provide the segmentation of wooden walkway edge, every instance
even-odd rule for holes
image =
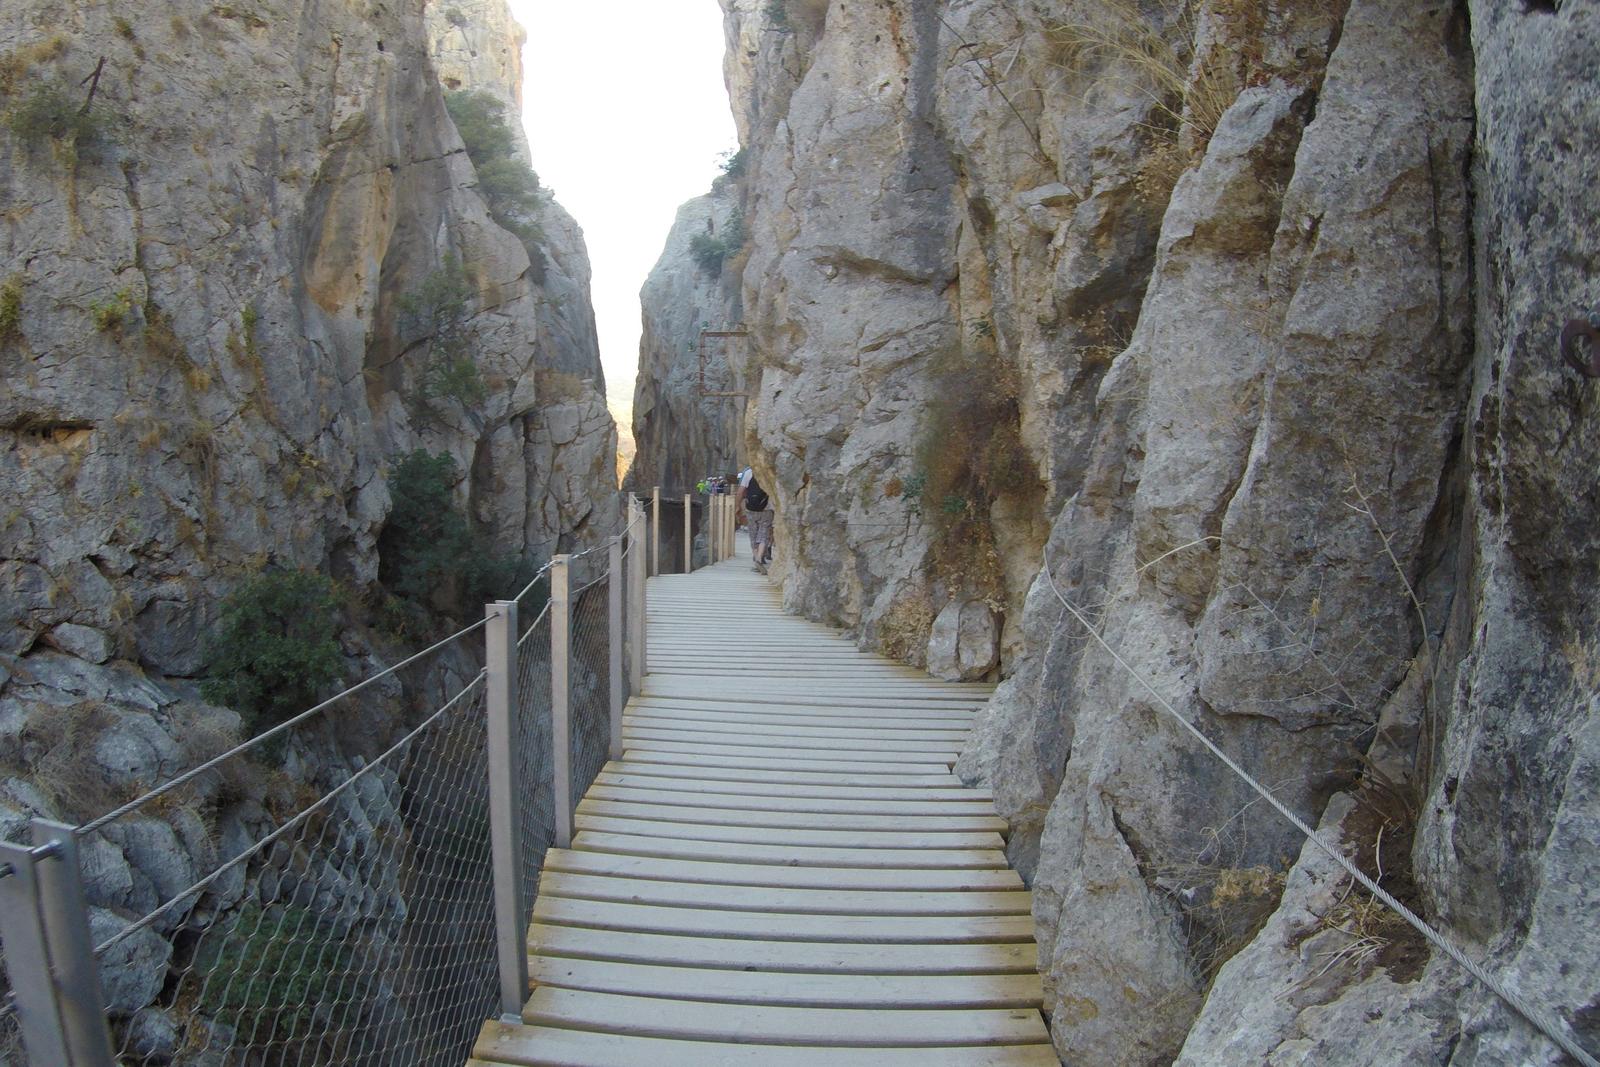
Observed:
[[[1050,1067],[1058,1064],[1044,1023],[1029,893],[1005,863],[1003,833],[987,792],[967,788],[950,772],[973,717],[993,687],[948,683],[859,649],[839,632],[782,613],[776,589],[752,570],[745,541],[734,559],[694,573],[649,579],[647,625],[650,674],[626,710],[624,758],[607,763],[578,808],[573,846],[548,852],[528,937],[531,991],[520,1025],[492,1020],[481,1031],[469,1067],[684,1067],[717,1064]]]

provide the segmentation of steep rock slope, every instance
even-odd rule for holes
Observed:
[[[1054,1040],[1066,1063],[1558,1062],[1552,1046],[1376,906],[1174,723],[1144,683],[1429,919],[1594,1043],[1596,937],[1577,919],[1592,907],[1594,628],[1589,615],[1587,385],[1554,351],[1563,321],[1595,307],[1580,144],[1593,143],[1600,102],[1581,72],[1597,55],[1595,4],[1457,5],[1435,2],[962,3],[727,0],[728,80],[750,167],[744,210],[753,245],[743,273],[754,463],[776,495],[786,603],[907,656],[1008,677],[960,769],[991,784],[1013,827],[1011,854],[1032,881]],[[1106,654],[1091,625],[1144,681]]]
[[[707,338],[704,360],[701,356],[701,330],[730,332],[741,323],[737,286],[737,269],[744,257],[725,248],[730,229],[739,232],[739,190],[724,180],[714,192],[681,205],[661,256],[641,289],[642,325],[639,371],[633,408],[633,431],[638,450],[629,477],[629,486],[644,492],[655,486],[676,490],[687,488],[709,473],[734,471],[741,455],[743,396],[706,396],[705,393],[741,393],[743,385],[734,373],[746,346],[744,338]],[[692,247],[696,238],[715,243],[712,256],[698,263]]]
[[[5,343],[7,462],[24,509],[7,524],[3,557],[14,608],[7,613],[6,651],[24,652],[62,623],[94,627],[152,669],[183,676],[198,668],[195,636],[234,571],[263,561],[326,566],[359,584],[376,575],[376,536],[388,507],[384,464],[413,446],[448,451],[473,478],[461,486],[509,551],[545,554],[563,537],[609,526],[611,496],[588,468],[610,456],[605,412],[588,398],[600,382],[581,236],[559,208],[545,206],[545,283],[533,282],[527,247],[489,219],[427,60],[427,41],[418,15],[264,5],[250,15],[199,8],[135,27],[97,10],[71,13],[66,37],[55,4],[10,6],[2,46],[20,68],[9,89],[13,104],[39,84],[74,82],[106,56],[96,102],[113,120],[116,138],[69,161],[48,146],[6,137],[3,175],[10,207],[6,237],[19,316]],[[423,396],[427,335],[397,307],[451,256],[471,287],[467,328],[486,394],[481,403]],[[552,391],[562,411],[550,413],[539,392],[541,374],[574,380]]]
[[[615,528],[614,427],[605,408],[581,232],[547,196],[523,209],[521,236],[494,221],[428,56],[437,55],[457,85],[515,101],[521,74],[503,3],[453,2],[442,19],[419,4],[178,4],[133,20],[101,5],[22,1],[0,11],[0,241],[6,265],[0,279],[0,477],[8,496],[0,531],[0,836],[21,841],[26,816],[85,819],[233,745],[243,733],[239,715],[203,704],[196,683],[222,598],[262,568],[315,569],[342,581],[352,606],[379,595],[380,545],[392,504],[387,480],[401,456],[419,447],[454,458],[457,506],[471,510],[499,553],[533,559],[591,542]],[[97,931],[125,924],[262,832],[295,803],[345,780],[358,761],[476,674],[472,651],[458,646],[401,683],[375,687],[338,709],[337,726],[312,724],[259,767],[129,820],[124,836],[94,842],[89,894]],[[230,884],[135,938],[105,972],[117,1019],[137,1014],[161,990],[172,947],[164,938],[196,905],[210,917],[239,904],[243,884]],[[368,627],[370,612],[354,606],[339,640],[346,679],[368,675],[415,643]],[[459,338],[481,390],[438,386],[440,333]],[[102,57],[93,103],[103,135],[61,136]],[[361,791],[375,826],[396,808],[385,784]],[[18,119],[38,101],[53,109],[43,130]],[[467,38],[465,47],[429,38],[430,25]],[[459,284],[460,303],[428,296]]]

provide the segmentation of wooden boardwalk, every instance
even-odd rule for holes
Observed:
[[[743,540],[737,558],[687,576],[664,576],[648,582],[648,678],[626,713],[624,758],[607,764],[579,807],[573,848],[548,852],[528,939],[532,991],[519,1026],[491,1021],[480,1035],[470,1067],[547,1064],[679,1067],[710,1065],[1057,1065],[1044,1023],[1028,890],[1006,865],[1000,821],[986,792],[963,787],[950,768],[988,686],[950,684],[858,649],[839,632],[783,614],[775,588],[753,572]]]

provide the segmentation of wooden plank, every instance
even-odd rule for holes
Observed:
[[[992,803],[992,794],[984,789],[965,786],[952,775],[943,776],[936,783],[918,786],[846,785],[826,783],[717,781],[701,778],[677,780],[613,769],[610,763],[597,778],[597,783],[610,786],[656,790],[692,790],[697,793],[788,798],[820,798],[910,800],[934,802],[953,802],[964,801]]]
[[[605,799],[591,795],[578,808],[578,814],[639,819],[662,822],[715,823],[726,826],[919,832],[948,832],[965,831],[1003,834],[1009,830],[1008,823],[993,814],[964,815],[946,812],[907,814],[893,814],[878,812],[821,812],[763,809],[744,810],[684,804],[643,803]]]
[[[581,830],[701,842],[789,845],[810,847],[901,850],[931,848],[964,849],[1003,849],[1004,843],[997,832],[942,830],[895,831],[813,828],[780,828],[719,823],[691,823],[586,814],[576,819],[576,827]]]
[[[942,771],[948,773],[952,761],[905,762],[889,759],[875,761],[816,758],[687,752],[625,745],[625,760],[637,764],[664,764],[708,769],[804,771],[823,774],[856,775],[931,775]]]
[[[1021,888],[1000,892],[930,892],[760,887],[648,880],[639,878],[603,876],[550,870],[540,874],[539,897],[558,897],[687,908],[849,915],[1030,915],[1031,894]]]
[[[1004,853],[997,849],[951,849],[917,848],[887,849],[757,844],[734,842],[711,842],[619,833],[585,829],[575,837],[573,846],[590,850],[717,862],[799,864],[839,867],[956,868],[978,868],[1001,869],[1006,866]]]
[[[776,784],[811,784],[845,786],[961,788],[962,784],[945,766],[934,769],[905,768],[895,772],[880,772],[830,763],[811,768],[780,764],[764,767],[733,764],[726,765],[703,761],[696,765],[683,765],[645,760],[624,759],[606,764],[614,773],[694,780]]]
[[[795,727],[786,733],[743,734],[675,726],[661,727],[635,722],[624,728],[626,737],[633,742],[667,741],[685,745],[747,748],[753,746],[780,746],[786,749],[855,750],[872,752],[929,753],[940,755],[958,753],[961,741],[953,739],[925,739],[884,734],[847,737],[820,735]]]
[[[805,762],[823,761],[840,764],[896,764],[946,766],[955,761],[959,751],[953,747],[930,752],[922,751],[907,752],[887,747],[857,748],[850,747],[810,748],[792,748],[780,745],[743,745],[705,744],[631,737],[625,737],[626,758],[644,758],[645,753],[696,757],[703,756],[740,762],[747,760],[786,762],[790,759]]]
[[[1049,1045],[878,1048],[864,1049],[826,1048],[810,1045],[778,1046],[744,1042],[722,1043],[654,1038],[547,1027],[509,1026],[496,1021],[485,1025],[473,1052],[478,1062],[488,1067],[680,1067],[930,1067],[1059,1067],[1059,1062]]]
[[[535,920],[545,924],[687,936],[757,939],[767,941],[839,942],[861,945],[878,944],[986,944],[1031,942],[1035,934],[1031,915],[928,916],[914,915],[843,915],[827,913],[764,912],[600,901],[540,894],[533,913]]]
[[[805,1007],[848,1007],[872,1010],[937,1008],[951,1010],[974,1008],[1038,1008],[1042,1003],[1041,981],[1037,975],[870,975],[804,974],[699,968],[663,967],[605,961],[540,957],[531,962],[530,980],[538,985],[631,995],[668,996],[684,999]]]
[[[855,797],[759,796],[616,786],[597,780],[586,795],[587,799],[640,805],[712,808],[746,812],[769,811],[776,812],[841,813],[909,815],[994,816],[993,804],[986,800],[970,800],[958,795],[942,800],[929,798],[905,800],[882,797]],[[1003,825],[993,828],[1003,833],[1007,830]]]
[[[1003,868],[980,869],[898,868],[846,868],[734,862],[730,859],[702,861],[579,850],[552,849],[547,852],[543,871],[610,876],[647,882],[657,880],[725,886],[821,889],[843,891],[885,891],[914,893],[929,897],[947,893],[1007,891],[1021,889],[1023,884],[1016,872]],[[928,907],[940,907],[931,900]]]
[[[697,700],[667,697],[634,697],[628,704],[627,713],[656,714],[677,713],[737,721],[762,721],[769,716],[803,720],[824,719],[858,719],[889,729],[897,728],[901,719],[940,724],[949,723],[948,729],[966,729],[976,719],[976,709],[937,704],[919,706],[914,702],[891,701],[879,704],[862,701],[850,706],[831,706],[796,703],[749,702],[728,700]]]
[[[624,729],[649,729],[724,735],[740,739],[757,740],[767,737],[803,737],[871,740],[880,739],[895,743],[906,741],[937,741],[947,747],[963,745],[971,730],[964,724],[910,724],[891,730],[862,719],[853,720],[858,725],[843,725],[837,720],[806,720],[798,716],[786,723],[775,723],[753,719],[741,721],[716,716],[654,711],[648,709],[628,714],[624,720]],[[890,722],[906,723],[897,719]]]
[[[545,957],[566,957],[664,965],[787,972],[847,974],[1037,974],[1037,948],[1033,942],[977,944],[858,944],[678,936],[532,923],[528,943],[530,954]]]
[[[739,1041],[774,1044],[803,1044],[825,1047],[903,1047],[961,1045],[1043,1044],[1050,1039],[1037,1009],[922,1010],[907,1012],[732,1004],[710,1005],[696,1001],[630,996],[542,986],[534,991],[523,1011],[523,1020],[530,1024],[699,1041]]]

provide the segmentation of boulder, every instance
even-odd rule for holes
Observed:
[[[994,612],[986,602],[976,600],[953,601],[938,613],[933,623],[927,647],[927,670],[938,678],[955,681],[969,681],[984,677],[998,664],[1000,629]]]
[[[167,966],[172,954],[172,946],[152,929],[145,928],[118,942],[101,956],[101,982],[108,1013],[114,1016],[132,1016],[152,1003],[160,992],[165,981]],[[90,907],[89,918],[91,939],[98,945],[121,932],[131,921],[105,908]]]
[[[55,646],[67,653],[96,664],[103,663],[110,659],[115,650],[114,641],[103,630],[71,623],[65,623],[55,627],[50,634],[50,639]]]

